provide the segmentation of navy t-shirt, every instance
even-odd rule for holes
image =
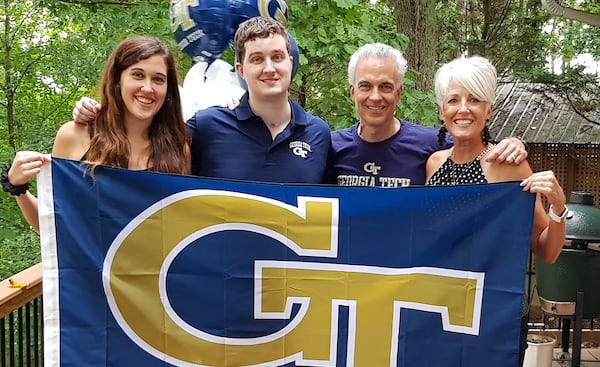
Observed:
[[[260,117],[256,116],[250,108],[247,92],[242,98],[238,107],[233,110],[223,107],[213,107],[199,111],[186,122],[192,131],[192,174],[207,177],[253,181],[285,183],[310,183],[317,184],[325,182],[331,160],[331,138],[329,126],[321,119],[308,113],[298,104],[290,100],[292,119],[284,130],[273,139],[269,130]]]
[[[395,135],[384,141],[374,143],[366,142],[359,137],[357,130],[358,123],[351,127],[333,132],[332,139],[334,154],[332,170],[338,185],[349,186],[402,187],[412,185],[424,185],[426,176],[426,162],[430,155],[437,150],[448,148],[452,143],[447,135],[448,143],[440,146],[437,138],[438,130],[434,128],[415,124],[401,119],[401,128]]]

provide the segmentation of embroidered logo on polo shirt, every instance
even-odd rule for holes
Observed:
[[[289,148],[292,149],[293,154],[299,156],[303,158],[307,158],[308,153],[311,152],[311,147],[308,143],[300,141],[293,141],[289,143]]]

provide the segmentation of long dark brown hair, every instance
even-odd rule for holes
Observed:
[[[99,88],[101,95],[101,108],[94,122],[90,126],[91,143],[86,155],[86,161],[94,168],[100,164],[124,168],[128,168],[130,153],[130,144],[126,133],[125,118],[126,108],[120,92],[119,81],[124,70],[140,61],[156,55],[162,55],[167,65],[167,93],[163,105],[154,117],[148,132],[150,143],[150,152],[147,164],[148,170],[157,172],[190,174],[189,132],[184,122],[174,58],[169,48],[156,38],[145,36],[131,36],[119,43],[109,57],[104,69]]]

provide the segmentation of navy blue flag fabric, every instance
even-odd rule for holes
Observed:
[[[535,195],[524,192],[517,182],[457,187],[413,187],[398,189],[247,183],[99,167],[91,174],[78,162],[56,159],[39,176],[40,215],[44,277],[45,360],[46,366],[216,366],[373,366],[431,367],[480,366],[495,367],[517,366],[520,325]]]

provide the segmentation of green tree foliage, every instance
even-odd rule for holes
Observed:
[[[357,122],[353,103],[350,97],[347,70],[347,65],[351,55],[358,47],[366,43],[383,42],[405,51],[408,44],[408,38],[396,30],[395,18],[392,10],[384,1],[373,4],[363,0],[329,0],[309,1],[289,0],[289,29],[299,45],[301,54],[300,70],[294,81],[291,95],[311,112],[325,119],[333,129],[347,127]],[[408,71],[403,96],[397,111],[397,116],[428,125],[432,125],[438,121],[432,91],[423,92],[414,88],[414,71]]]
[[[4,237],[0,238],[0,280],[8,278],[12,275],[17,273],[41,261],[39,239],[38,235],[32,231],[24,232],[16,236]]]
[[[594,27],[589,25],[559,17],[551,17],[543,29],[544,49],[548,57],[552,59],[552,65],[554,69],[562,70],[570,68],[570,62],[579,54],[588,53],[597,60],[600,60],[600,49],[598,46],[598,39],[600,39],[600,27]],[[596,1],[584,1],[570,0],[563,2],[565,5],[574,9],[600,14],[600,4]]]
[[[530,71],[534,69],[543,69],[545,62],[541,27],[549,18],[548,14],[543,10],[539,0],[523,0],[519,1],[489,0],[467,1],[439,0],[437,9],[439,29],[441,40],[438,44],[438,62],[443,63],[463,54],[480,55],[489,58],[497,68],[500,74],[506,74],[515,71]]]
[[[51,150],[54,133],[60,125],[71,118],[73,103],[82,96],[92,94],[106,58],[116,43],[129,34],[151,34],[173,42],[168,25],[168,1],[150,3],[146,1],[132,1],[100,6],[90,1],[81,2],[16,0],[5,0],[3,11],[3,37],[4,61],[0,72],[4,77],[1,85],[0,106],[7,117],[6,121],[0,121],[0,134],[8,140],[12,155],[14,151],[25,148],[46,151]],[[53,132],[48,134],[39,132]]]

